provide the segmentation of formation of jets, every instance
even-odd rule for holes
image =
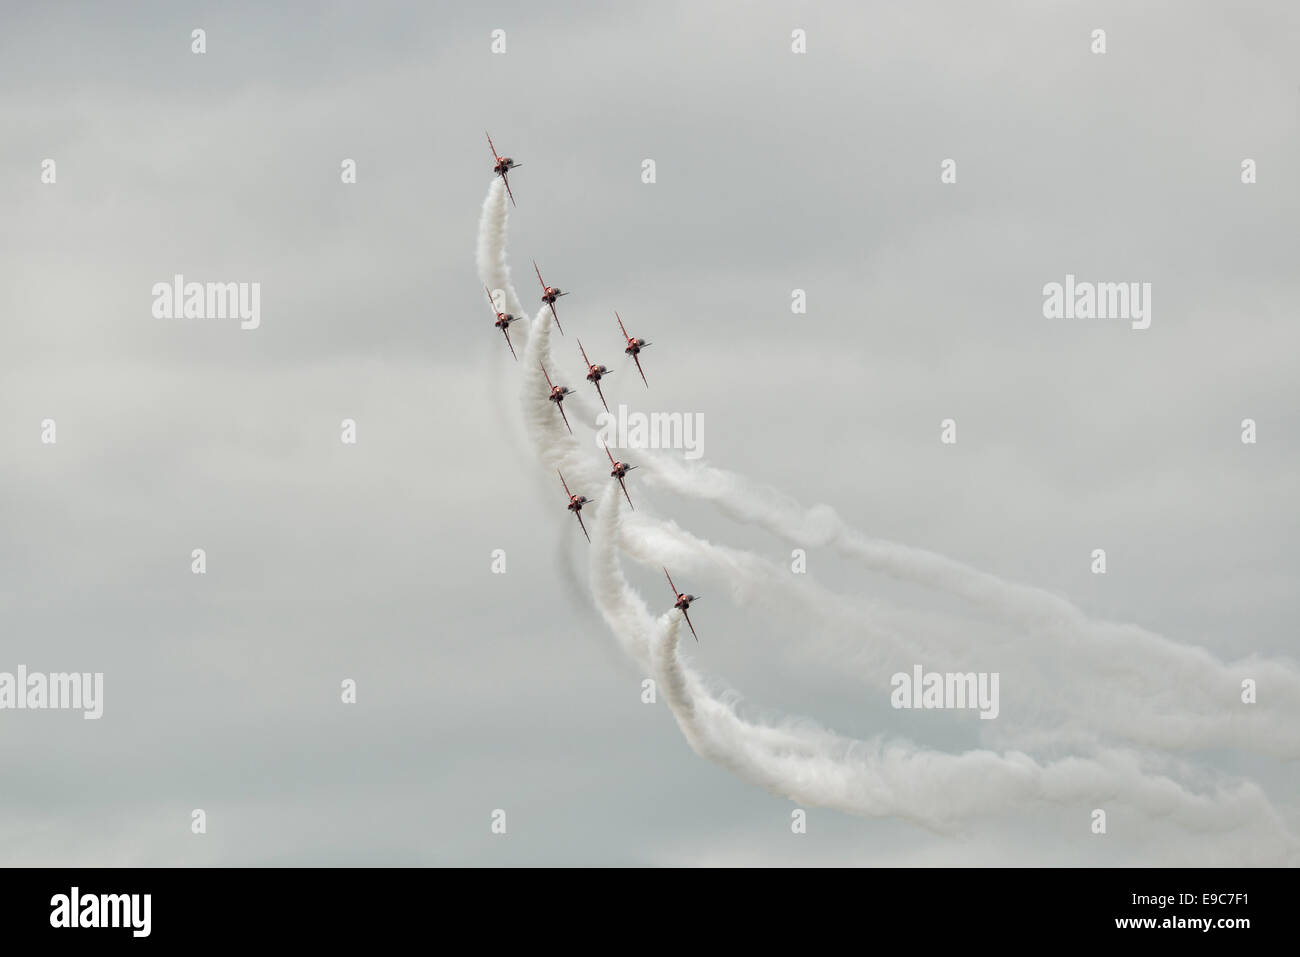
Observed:
[[[629,335],[617,311],[615,315],[624,341],[624,353],[633,359],[646,388],[648,382],[639,360],[641,351],[652,344],[647,340]],[[493,157],[493,170],[502,180],[512,204],[517,206],[508,179],[509,172],[522,166],[513,159],[497,154],[490,136],[486,134]],[[585,368],[585,378],[594,385],[604,407],[609,412],[601,387],[602,378],[613,373],[604,365],[591,362],[580,340],[579,349]],[[546,284],[535,259],[533,265],[542,289],[541,301],[549,307],[557,328],[564,334],[555,305],[557,299],[568,294],[559,288]],[[555,405],[571,435],[573,431],[563,407],[564,398],[573,393],[568,387],[554,385],[544,364],[539,361],[549,389],[548,400]],[[501,330],[514,359],[518,358],[509,337],[508,326],[524,317],[503,312],[498,308],[491,291],[485,287],[495,318],[494,327]],[[572,494],[562,473],[557,471],[568,500],[566,508],[575,515],[585,537],[591,542],[581,515],[581,509],[589,501],[586,496]],[[630,507],[634,509],[624,480],[628,472],[637,466],[615,460],[609,448],[604,446],[611,465],[610,476],[617,480]],[[664,569],[675,599],[674,608],[681,610],[693,636],[699,640],[688,614],[689,606],[699,597],[677,591],[668,571]]]

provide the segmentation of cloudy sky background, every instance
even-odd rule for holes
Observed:
[[[706,460],[836,510],[851,526],[1066,595],[1095,618],[1132,622],[1226,658],[1295,656],[1299,405],[1296,390],[1298,9],[1280,0],[1239,4],[756,4],[459,8],[378,3],[269,11],[256,4],[11,7],[0,42],[0,94],[9,129],[0,146],[0,652],[0,669],[104,671],[104,719],[54,712],[0,712],[0,861],[11,864],[1147,864],[1233,861],[1170,825],[1120,813],[1103,839],[1088,834],[1087,808],[1044,808],[978,819],[956,837],[812,808],[807,836],[790,835],[790,805],[693,754],[664,707],[640,704],[640,671],[623,657],[585,594],[586,545],[521,434],[516,367],[494,329],[474,269],[475,232],[492,165],[482,130],[519,161],[509,247],[518,290],[532,304],[528,258],[567,290],[555,355],[570,386],[581,384],[577,342],[615,369],[605,395],[638,409],[703,413]],[[885,733],[955,752],[994,732],[969,715],[896,712],[850,641],[727,602],[727,582],[704,574],[680,587],[717,597],[698,605],[695,665],[764,713],[805,715],[856,738]],[[150,287],[172,277],[262,282],[262,325],[152,319]],[[1065,277],[1154,284],[1152,325],[1043,319],[1042,286]],[[881,579],[812,548],[810,574],[842,594],[899,603],[994,643],[997,629],[948,599]],[[787,561],[791,545],[634,482],[633,499],[702,536]],[[1256,780],[1296,828],[1296,765],[1235,750],[1186,755],[1209,775]],[[613,310],[656,345],[645,354],[648,393],[621,354]],[[657,569],[627,568],[652,605],[670,603]],[[1003,677],[1002,715],[1033,725]],[[1013,675],[1026,663],[991,654],[984,670]],[[508,810],[509,835],[489,834],[491,809]],[[958,446],[938,443],[944,417],[958,419]],[[358,445],[339,443],[340,419],[358,421]],[[1108,549],[1109,575],[1088,572],[1095,547]],[[1259,444],[1240,444],[1242,418],[1259,422]],[[358,681],[358,705],[339,703],[341,679]],[[41,419],[57,419],[58,445],[40,444]],[[808,314],[790,314],[791,289],[808,290]],[[190,574],[190,551],[207,549],[208,575]],[[1107,29],[1109,53],[1091,55],[1089,32]],[[190,809],[208,812],[208,834],[190,834]],[[1259,162],[1259,183],[1239,183],[1243,158]],[[957,160],[958,184],[939,184],[939,163]],[[339,183],[342,159],[358,161],[358,184]],[[789,52],[794,27],[808,31],[808,54]],[[57,186],[39,182],[44,158],[58,161]],[[207,30],[207,54],[189,52],[194,27]],[[495,548],[507,550],[508,574],[489,573]],[[489,53],[495,28],[507,31],[508,54]],[[658,182],[641,183],[642,159],[657,161]]]

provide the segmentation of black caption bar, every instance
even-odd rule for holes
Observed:
[[[11,869],[1,872],[0,917],[9,943],[136,946],[179,943],[316,942],[324,944],[401,942],[420,932],[447,939],[465,933],[491,937],[565,926],[584,935],[609,922],[648,929],[665,893],[707,924],[713,921],[694,910],[712,903],[732,934],[744,935],[749,921],[765,935],[827,918],[852,926],[855,934],[907,935],[923,929],[926,942],[971,940],[1014,941],[1029,933],[1043,941],[1135,938],[1135,942],[1185,944],[1196,938],[1222,946],[1280,933],[1291,920],[1283,914],[1294,875],[1288,871],[1223,869],[1082,870],[952,869],[939,870],[621,871],[610,874],[575,868],[555,877],[530,870],[423,869]],[[737,903],[763,901],[762,918]]]

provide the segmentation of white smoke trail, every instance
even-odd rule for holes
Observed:
[[[560,413],[549,399],[550,389],[541,362],[547,362],[546,368],[551,375],[558,376],[550,357],[549,342],[551,323],[549,308],[544,305],[530,323],[530,332],[523,356],[523,387],[522,398],[525,421],[537,452],[543,463],[550,468],[562,467],[577,442],[570,434]]]
[[[898,612],[881,602],[853,602],[790,573],[789,569],[745,552],[701,540],[670,521],[653,518],[643,510],[624,517],[624,524],[636,533],[624,536],[622,547],[629,556],[653,569],[665,564],[723,580],[735,605],[758,609],[771,621],[795,619],[805,630],[816,625],[834,634],[852,635],[859,641],[858,668],[873,684],[884,688],[900,661],[944,662],[945,670],[998,670],[985,667],[991,660],[1006,660],[1007,649],[1001,644],[970,641],[970,630],[954,625],[942,616]],[[1153,747],[1201,749],[1224,743],[1287,757],[1293,731],[1276,727],[1276,716],[1240,705],[1243,715],[1193,712],[1178,697],[1179,682],[1173,678],[1162,696],[1144,694],[1121,676],[1104,675],[1088,680],[1068,661],[1035,682],[1032,671],[1019,675],[1016,712],[1003,712],[997,730],[1012,741],[1025,740],[1020,727],[1030,720],[1036,723],[1032,737],[1059,736],[1069,731],[1084,740],[1105,734]],[[1069,698],[1062,702],[1061,682],[1069,683]],[[1061,727],[1043,727],[1054,719]]]
[[[1231,832],[1234,846],[1250,831],[1253,842],[1245,853],[1256,862],[1284,860],[1297,849],[1280,819],[1258,787],[1246,782],[1203,794],[1193,793],[1170,778],[1149,773],[1135,753],[1113,750],[1041,765],[1025,753],[978,750],[956,755],[917,749],[907,744],[848,739],[807,723],[770,725],[742,719],[735,696],[716,696],[678,653],[681,614],[674,610],[656,621],[621,573],[617,545],[636,533],[618,528],[625,519],[617,489],[610,487],[601,498],[599,522],[594,525],[590,564],[593,592],[600,612],[628,654],[651,671],[686,740],[698,754],[777,794],[803,805],[830,808],[862,816],[897,817],[946,833],[972,818],[1035,805],[1074,807],[1082,812],[1117,802],[1201,834]]]
[[[574,389],[572,377],[563,371],[551,353],[551,336],[554,323],[549,307],[544,305],[531,322],[529,339],[523,355],[523,397],[524,415],[538,455],[544,465],[564,471],[567,477],[571,474],[593,489],[603,486],[606,473],[601,466],[603,455],[591,439],[578,439],[595,419],[596,409],[589,399],[575,392],[564,398],[564,409],[573,432],[571,436],[560,413],[549,399],[548,373],[554,385],[567,385]],[[579,490],[571,485],[575,494],[591,494]],[[545,375],[541,364],[545,363]]]
[[[804,547],[831,546],[873,571],[954,595],[1018,628],[1021,644],[1050,642],[1071,654],[1068,665],[1112,682],[1112,693],[1097,695],[1092,715],[1104,731],[1163,748],[1197,749],[1227,746],[1284,757],[1300,757],[1300,672],[1284,662],[1255,658],[1225,664],[1205,649],[1180,644],[1137,626],[1090,620],[1073,604],[1042,589],[1011,583],[935,553],[866,537],[846,526],[829,506],[806,509],[776,490],[756,487],[739,475],[714,468],[646,455],[647,472],[678,494],[708,501],[736,520],[755,525]],[[1242,680],[1249,678],[1268,691],[1268,700],[1246,705],[1241,702]]]
[[[675,643],[680,615],[674,612],[657,625],[623,577],[616,552],[620,545],[646,562],[662,560],[666,543],[697,555],[701,547],[715,549],[670,524],[640,513],[622,524],[617,486],[604,475],[604,465],[570,435],[550,401],[537,359],[549,357],[549,308],[534,318],[525,361],[524,413],[539,456],[545,464],[571,471],[576,482],[605,488],[592,529],[591,581],[598,608],[628,654],[659,677],[674,714],[693,749],[750,780],[800,802],[873,816],[898,816],[932,828],[949,828],[975,815],[999,813],[1032,803],[1092,805],[1115,799],[1154,816],[1164,816],[1197,833],[1231,831],[1234,840],[1253,826],[1266,831],[1263,854],[1294,854],[1294,842],[1258,788],[1248,783],[1195,795],[1170,778],[1150,774],[1140,758],[1131,752],[1109,750],[1041,765],[1021,752],[973,751],[958,755],[914,749],[911,745],[855,741],[809,725],[792,727],[757,724],[739,718],[734,705],[710,693],[702,680],[681,660]],[[725,549],[742,587],[754,587],[754,566],[744,553]],[[1242,853],[1254,860],[1259,848]]]
[[[624,577],[617,556],[619,537],[617,503],[613,501],[614,489],[608,486],[600,499],[597,520],[592,523],[592,543],[589,553],[589,567],[592,591],[598,609],[626,654],[637,662],[644,671],[650,672],[651,618],[645,603],[631,588]]]
[[[507,195],[501,178],[494,178],[481,210],[476,249],[476,264],[480,281],[491,291],[502,290],[504,295],[502,309],[526,320],[527,313],[512,283],[507,253],[508,223]],[[549,336],[553,321],[550,307],[545,305],[532,322],[524,321],[513,325],[511,332],[517,350],[526,352],[528,343],[543,327],[540,320],[542,312],[551,320],[544,326],[547,338],[532,357],[524,356],[531,368],[535,367],[539,358],[545,361],[548,368],[559,384],[566,384],[568,376],[561,371],[550,352]],[[572,422],[575,417],[582,422],[594,421],[596,409],[588,398],[575,393],[564,400]],[[578,356],[576,344],[572,350]]]
[[[525,311],[511,283],[511,274],[506,255],[508,215],[507,198],[503,183],[499,177],[494,179],[483,205],[480,219],[476,252],[476,261],[479,278],[491,290],[503,290],[505,301],[500,308],[517,316],[526,316]]]

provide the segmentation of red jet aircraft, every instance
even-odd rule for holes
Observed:
[[[502,178],[513,205],[517,205],[514,200],[508,181],[508,171],[515,168],[519,168],[523,164],[517,164],[511,157],[503,157],[497,154],[490,137],[485,131],[489,144],[494,156],[494,173]]]
[[[590,542],[590,537],[586,530],[582,519],[580,513],[583,506],[589,500],[584,496],[574,495],[570,493],[562,474],[556,471],[560,475],[565,491],[569,498],[569,502],[567,508],[574,513],[588,541]]]
[[[603,376],[613,373],[605,366],[591,363],[588,359],[579,339],[580,352],[587,367],[586,379],[594,384],[602,400],[602,404],[607,412],[609,411],[600,386],[600,382]]]
[[[503,333],[513,355],[517,361],[517,356],[510,341],[508,333],[508,326],[520,318],[507,313],[503,313],[497,309],[490,290],[485,286],[485,291],[488,295],[489,301],[496,315],[496,320],[493,325],[500,329]]]
[[[542,286],[543,292],[542,301],[550,306],[552,313],[557,325],[563,335],[562,325],[560,323],[555,308],[555,302],[558,297],[569,294],[562,291],[557,287],[552,287],[547,285],[542,278],[538,267],[534,259],[533,263],[539,280]]]
[[[685,619],[692,632],[693,637],[698,641],[698,637],[689,619],[688,610],[691,603],[699,599],[699,596],[690,595],[678,592],[675,587],[670,576],[665,567],[665,573],[668,578],[671,587],[676,598],[674,608],[682,610]]]
[[[626,341],[625,353],[633,357],[645,385],[648,389],[648,383],[645,378],[644,373],[639,364],[639,354],[642,349],[652,344],[644,339],[631,337],[626,332],[622,322],[616,311],[616,317]]]
[[[555,403],[560,411],[565,423],[572,435],[572,430],[567,420],[567,416],[564,412],[562,404],[565,397],[572,393],[567,387],[557,386],[552,384],[548,374],[545,369],[544,365],[539,359],[539,364],[542,368],[548,384],[550,387],[549,401]]]
[[[624,482],[624,477],[628,471],[636,467],[615,460],[609,451],[606,444],[605,449],[613,467],[610,475],[618,480],[628,502],[630,507],[634,509],[627,492]]]

